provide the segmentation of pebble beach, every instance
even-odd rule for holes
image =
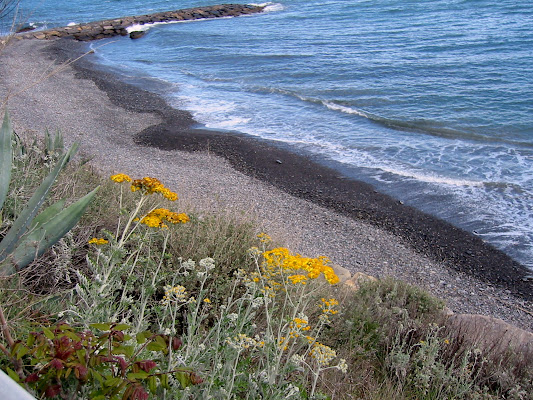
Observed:
[[[120,172],[136,177],[155,176],[179,194],[182,202],[201,210],[216,212],[223,210],[257,220],[262,230],[279,239],[292,250],[307,256],[324,255],[352,273],[361,272],[380,278],[390,276],[419,286],[445,301],[454,313],[481,314],[499,319],[533,332],[533,282],[525,278],[528,271],[502,253],[485,244],[479,239],[432,217],[405,206],[363,183],[346,179],[302,156],[257,139],[199,128],[188,112],[173,109],[159,96],[122,82],[119,77],[96,64],[90,53],[71,63],[88,50],[84,44],[66,39],[52,41],[28,40],[13,41],[0,51],[0,95],[10,113],[16,131],[42,135],[46,129],[62,131],[67,144],[79,142],[81,151],[104,176]]]

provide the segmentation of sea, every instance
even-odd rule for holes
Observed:
[[[533,270],[533,2],[525,0],[290,0],[268,3],[264,13],[250,16],[134,27],[149,31],[139,40],[122,37],[90,43],[98,62],[122,75],[123,79],[163,95],[172,106],[189,111],[204,128],[243,133],[273,141],[304,153],[354,179],[361,180],[407,204],[445,220],[478,236]],[[111,18],[218,4],[212,0],[192,1],[154,0],[21,0],[18,11],[26,23],[40,29]]]

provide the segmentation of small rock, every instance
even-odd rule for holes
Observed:
[[[276,163],[281,164],[282,164],[282,161],[280,160],[276,160]]]
[[[132,39],[138,39],[142,37],[146,34],[146,31],[131,31],[129,37]]]

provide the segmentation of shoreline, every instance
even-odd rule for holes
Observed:
[[[533,282],[522,280],[530,271],[500,251],[486,244],[479,238],[436,218],[404,205],[389,196],[378,193],[368,184],[349,179],[309,158],[262,140],[243,135],[193,128],[196,123],[188,112],[171,108],[160,96],[126,84],[100,66],[93,64],[88,56],[59,73],[56,78],[69,74],[73,82],[80,82],[102,92],[115,109],[106,117],[110,128],[119,125],[121,119],[136,118],[135,126],[118,135],[106,133],[108,143],[86,143],[97,138],[87,136],[88,132],[78,131],[74,135],[61,128],[68,141],[80,140],[86,152],[97,153],[111,143],[123,149],[136,148],[135,153],[157,154],[165,164],[174,159],[174,170],[179,168],[178,158],[194,163],[214,162],[213,158],[223,159],[235,175],[228,182],[253,181],[254,188],[237,187],[244,193],[230,194],[244,196],[242,204],[253,203],[254,212],[267,215],[260,207],[271,207],[273,216],[285,208],[296,207],[285,211],[292,222],[282,221],[278,223],[287,227],[297,224],[299,233],[293,241],[297,251],[317,250],[353,272],[359,271],[382,277],[389,275],[423,287],[446,301],[454,311],[485,314],[498,317],[533,331]],[[26,64],[38,63],[51,56],[61,63],[83,53],[83,44],[67,40],[45,43],[16,42],[3,51],[11,51],[16,46],[44,50],[47,55],[32,53],[33,59]],[[49,115],[51,110],[38,112],[44,118],[37,122],[37,116],[17,116],[16,107],[25,107],[24,100],[9,101],[10,109],[21,125],[39,132],[39,128],[56,129],[50,123],[69,123]],[[218,168],[188,187],[190,199],[198,197],[197,189],[190,186],[205,184],[206,189],[213,187],[207,180],[226,179]],[[259,185],[269,195],[276,191],[276,203],[263,199],[250,198]],[[172,166],[155,163],[145,166],[157,172]],[[127,162],[115,155],[115,160],[106,166],[115,168]],[[305,223],[318,225],[321,232],[315,235],[312,228],[307,233]],[[85,105],[89,114],[98,109],[93,103],[79,102]],[[39,105],[39,100],[22,94],[28,104]],[[58,87],[55,75],[44,86]],[[146,161],[135,160],[130,166],[131,170]],[[107,155],[100,154],[99,159],[111,155],[113,149],[106,149]],[[83,118],[99,119],[84,112]],[[54,110],[60,114],[68,115],[68,110]],[[326,253],[331,246],[338,255]],[[275,222],[274,230],[284,231]],[[279,201],[277,196],[290,198]],[[304,243],[314,239],[319,243]],[[2,81],[9,65],[2,73]],[[203,161],[190,161],[197,158]]]

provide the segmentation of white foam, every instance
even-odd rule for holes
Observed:
[[[328,109],[336,111],[340,111],[344,113],[349,114],[361,116],[367,118],[371,118],[368,114],[363,111],[352,108],[345,106],[340,105],[330,102],[326,101],[322,101],[322,105],[323,103]]]
[[[285,9],[285,7],[280,3],[267,2],[265,3],[250,3],[250,5],[260,7],[264,7],[264,12],[272,12],[281,11]]]
[[[79,25],[75,22],[71,22],[66,25],[68,26],[72,26]]]

